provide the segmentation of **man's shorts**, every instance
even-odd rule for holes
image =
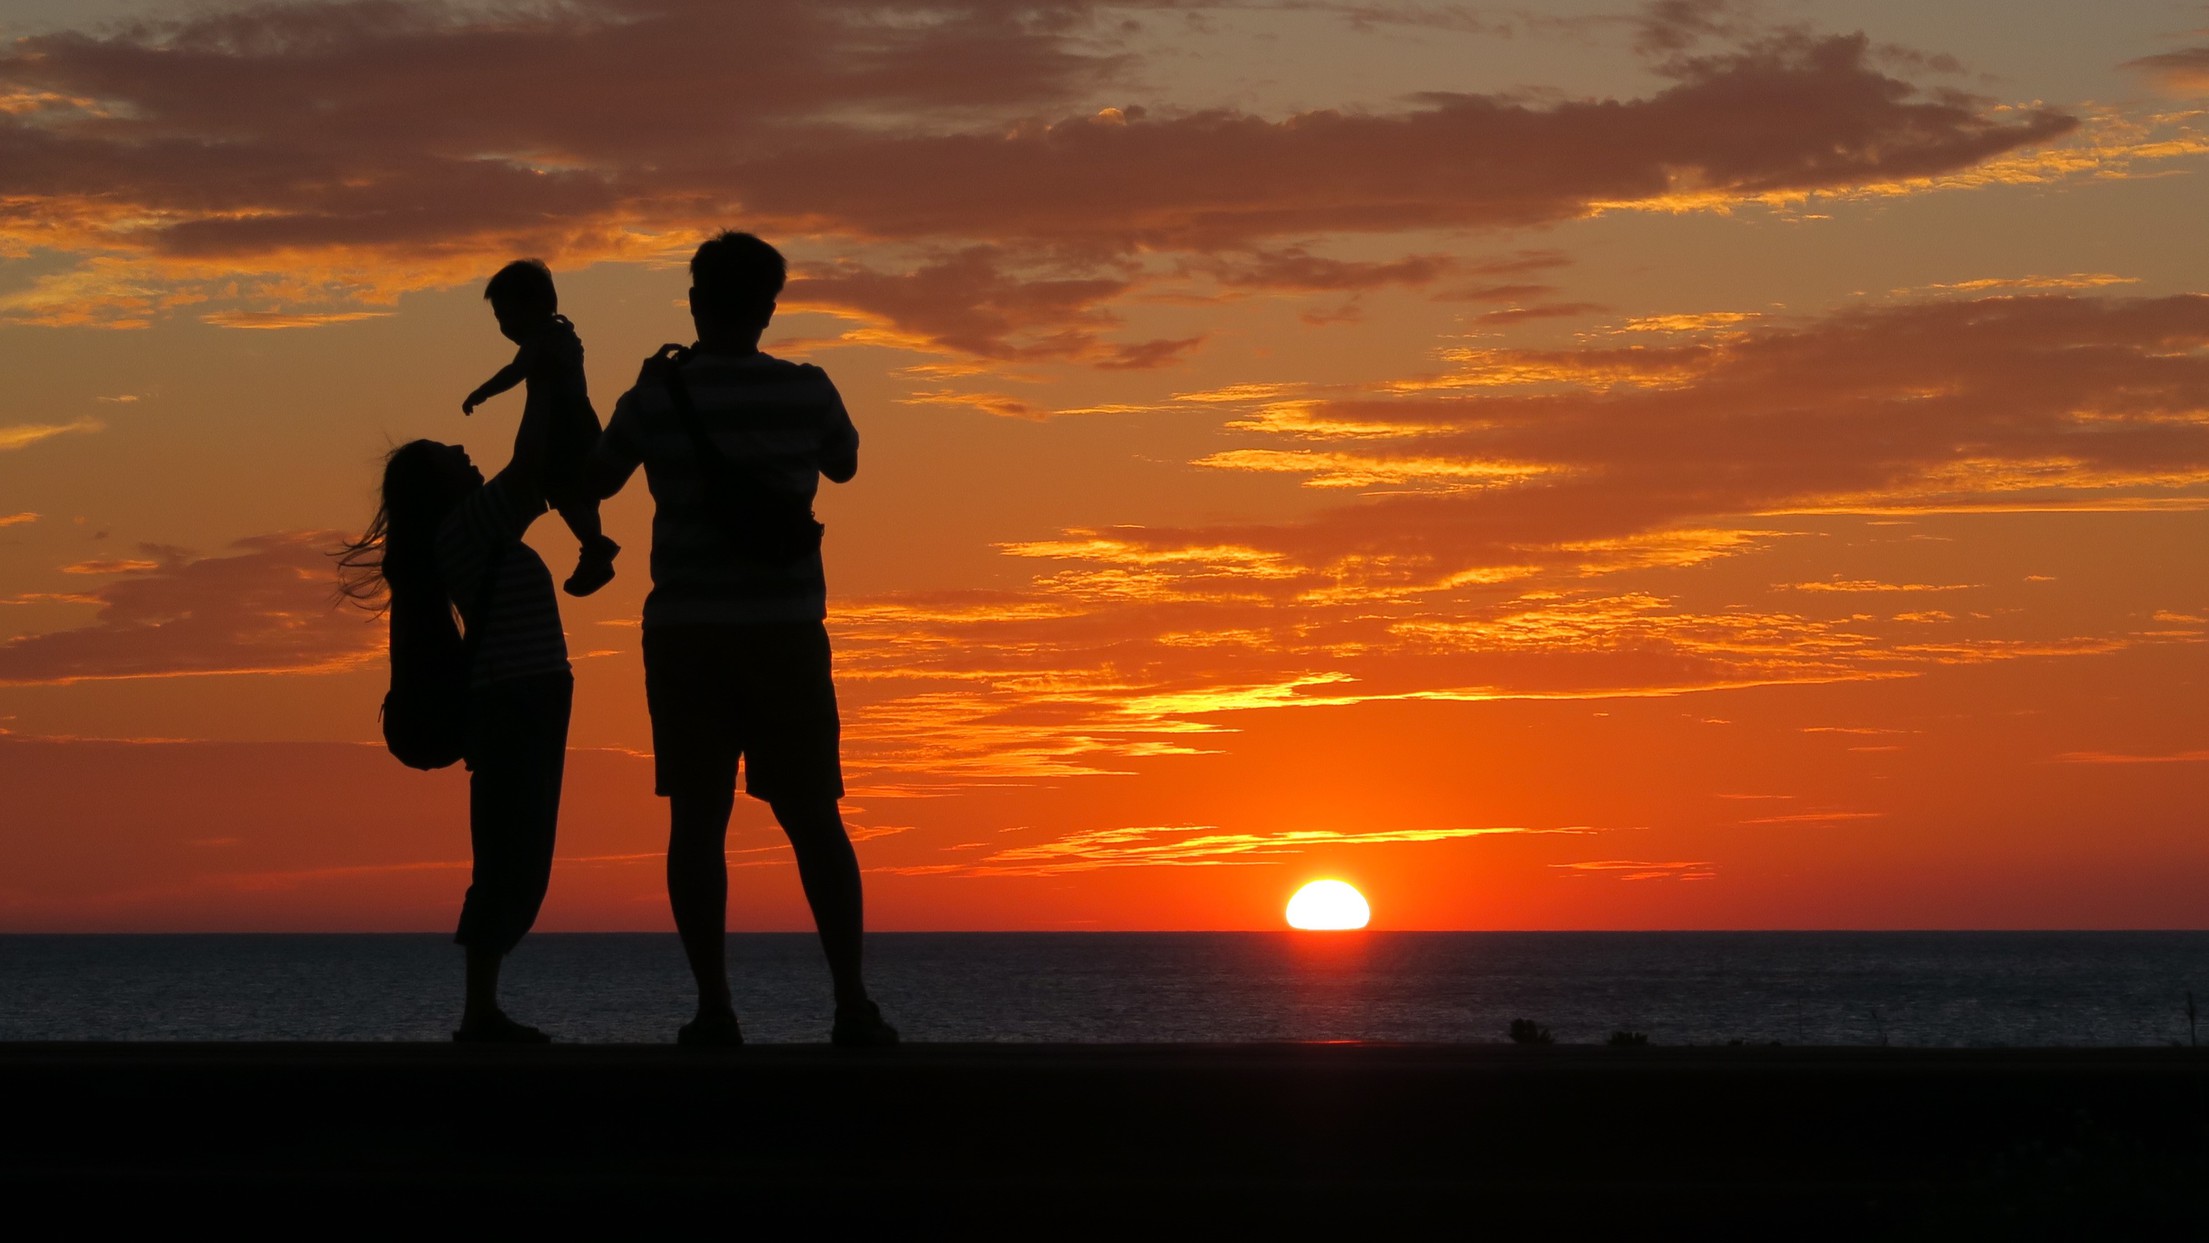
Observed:
[[[844,795],[839,756],[840,732],[827,633],[821,621],[648,627],[642,632],[646,687],[656,758],[656,788],[661,796],[733,790],[740,754],[743,759],[746,793],[768,802],[834,800]]]

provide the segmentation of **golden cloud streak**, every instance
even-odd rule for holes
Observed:
[[[1514,826],[1366,831],[1293,830],[1268,833],[1220,833],[1212,826],[1147,826],[1082,831],[1046,842],[1000,850],[972,863],[884,869],[893,872],[917,871],[931,874],[1044,876],[1132,866],[1218,866],[1275,864],[1314,849],[1446,841],[1497,835],[1595,832],[1588,828],[1536,829]]]
[[[1086,530],[1068,532],[1078,539],[1001,543],[994,546],[1010,556],[1044,559],[1100,560],[1141,567],[1198,565],[1212,575],[1272,579],[1295,577],[1300,571],[1281,554],[1238,545],[1224,544],[1159,548]]]
[[[1301,675],[1279,682],[1161,692],[1129,698],[1123,711],[1136,718],[1203,715],[1213,713],[1288,706],[1325,706],[1358,702],[1362,697],[1313,696],[1306,693],[1310,687],[1340,685],[1357,681],[1352,675],[1336,672],[1321,672]]]
[[[1227,404],[1257,402],[1272,402],[1302,389],[1305,385],[1290,383],[1253,382],[1235,384],[1215,389],[1173,393],[1172,400],[1176,402],[1203,404]]]
[[[1549,867],[1564,870],[1576,876],[1599,875],[1622,881],[1675,880],[1690,881],[1714,879],[1717,865],[1709,861],[1682,861],[1596,860],[1588,861],[1550,864]]]
[[[970,409],[997,416],[1033,420],[1039,420],[1053,413],[1078,413],[1074,411],[1040,411],[1023,399],[1004,394],[983,392],[976,393],[940,390],[931,392],[912,393],[897,399],[900,404],[945,406]]]
[[[1397,424],[1329,419],[1316,413],[1324,407],[1317,400],[1269,403],[1251,414],[1229,422],[1226,426],[1230,429],[1296,436],[1309,439],[1358,439],[1389,438],[1428,430],[1425,424],[1407,421]]]
[[[1904,593],[1945,592],[1977,589],[1984,584],[1930,584],[1914,583],[1898,584],[1869,580],[1837,580],[1774,585],[1774,589],[1813,592],[1852,593]]]
[[[1503,486],[1559,472],[1560,467],[1442,457],[1378,457],[1348,453],[1295,450],[1241,449],[1218,452],[1195,460],[1192,465],[1216,469],[1309,475],[1302,486],[1318,488],[1361,488],[1384,484],[1436,484],[1445,490],[1454,491]]]
[[[1786,532],[1755,529],[1689,528],[1647,532],[1615,539],[1565,542],[1558,545],[1558,551],[1585,556],[1576,568],[1581,575],[1609,574],[1632,569],[1689,567],[1762,547],[1766,542],[1786,536]]]
[[[62,573],[76,575],[102,575],[143,572],[160,568],[161,562],[144,559],[106,559],[81,562],[60,567]]]
[[[94,418],[81,418],[65,424],[20,424],[0,427],[0,452],[20,450],[57,436],[79,433],[94,433],[104,430],[105,424]],[[34,515],[16,515],[9,523],[36,519]]]
[[[1730,328],[1763,318],[1759,312],[1707,312],[1672,314],[1632,318],[1616,331],[1621,332],[1701,333]]]
[[[369,319],[388,317],[392,312],[366,311],[326,312],[322,313],[270,311],[222,311],[201,315],[201,321],[222,328],[257,330],[280,330],[318,327]]]
[[[1657,389],[1682,387],[1707,370],[1713,359],[1702,352],[1656,351],[1634,346],[1614,351],[1548,352],[1462,347],[1443,350],[1441,358],[1470,369],[1438,376],[1390,381],[1380,386],[1383,392],[1412,393],[1466,389],[1560,386],[1600,392],[1616,389]]]
[[[1981,293],[1996,290],[2018,289],[2035,290],[2070,289],[2088,289],[2139,283],[2140,278],[2101,273],[2075,273],[2070,275],[2050,276],[2035,275],[2011,278],[1985,278],[1949,283],[1935,283],[1922,286],[1897,289],[1891,292],[1898,297],[1927,292]]]

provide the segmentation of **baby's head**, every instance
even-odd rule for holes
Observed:
[[[550,269],[540,260],[529,258],[513,261],[499,270],[486,285],[484,296],[490,303],[502,334],[518,343],[533,335],[558,312],[557,295]]]

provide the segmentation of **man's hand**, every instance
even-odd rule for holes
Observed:
[[[464,416],[472,415],[473,409],[488,398],[479,388],[471,393],[463,400],[461,407]]]
[[[651,356],[644,360],[638,375],[637,386],[649,384],[664,384],[666,372],[669,367],[678,366],[687,361],[692,351],[691,347],[670,343],[664,345]]]

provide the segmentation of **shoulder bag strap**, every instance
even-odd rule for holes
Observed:
[[[703,472],[725,487],[747,487],[765,492],[768,497],[775,495],[772,488],[759,473],[731,458],[712,441],[694,404],[681,370],[695,353],[688,347],[668,344],[654,358],[660,365],[661,377]]]

